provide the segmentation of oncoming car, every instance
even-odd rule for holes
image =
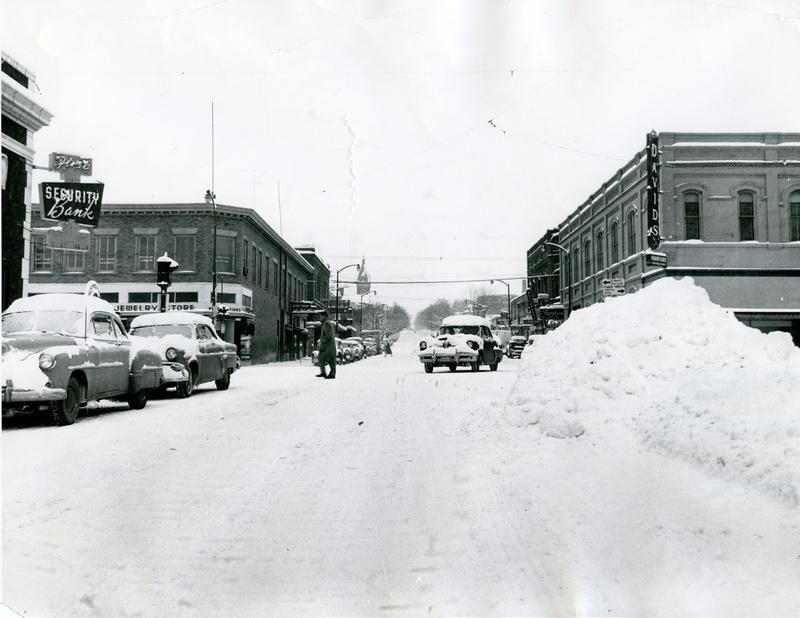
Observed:
[[[510,358],[520,358],[522,353],[525,348],[527,344],[527,339],[523,336],[516,335],[511,337],[507,347],[507,356]]]
[[[170,360],[179,363],[188,373],[188,380],[174,384],[165,384],[164,387],[175,386],[179,397],[188,398],[198,385],[213,381],[218,390],[225,390],[229,388],[231,376],[239,367],[239,361],[236,345],[225,341],[219,337],[210,318],[196,313],[177,311],[139,315],[131,321],[130,334],[137,338],[146,338],[159,343],[165,351],[170,351]]]
[[[18,412],[46,411],[54,424],[62,426],[74,423],[81,408],[89,401],[108,399],[127,401],[132,409],[142,409],[148,401],[148,390],[160,387],[165,381],[186,379],[186,374],[181,367],[166,360],[153,348],[129,336],[111,304],[91,294],[42,294],[16,300],[2,313],[3,416],[10,416]]]
[[[501,342],[492,334],[489,321],[478,316],[468,315],[454,315],[444,319],[437,333],[420,341],[418,355],[419,359],[424,365],[426,373],[431,373],[435,367],[446,367],[453,372],[460,366],[467,366],[473,371],[478,371],[481,365],[488,365],[491,371],[496,371],[503,357]]]

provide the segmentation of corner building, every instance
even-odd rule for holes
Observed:
[[[225,316],[217,316],[218,331],[225,340],[236,344],[242,359],[256,364],[301,358],[308,352],[306,313],[294,310],[298,301],[316,301],[307,295],[317,289],[309,285],[317,276],[314,267],[251,209],[219,204],[215,207],[206,203],[181,203],[177,204],[103,204],[98,226],[92,230],[89,251],[83,252],[48,248],[47,231],[58,223],[42,219],[40,205],[32,207],[30,295],[51,292],[82,293],[88,280],[97,280],[103,298],[111,302],[127,325],[137,315],[159,311],[159,288],[157,284],[157,259],[166,253],[178,263],[168,290],[168,310],[192,311],[211,317],[214,264],[214,231],[216,218],[216,306],[228,308]]]
[[[659,213],[661,244],[654,253],[647,244],[647,153],[643,149],[559,226],[560,243],[570,252],[561,259],[571,261],[560,272],[560,294],[567,303],[571,286],[572,310],[588,306],[604,299],[604,280],[622,280],[626,292],[632,292],[660,278],[690,276],[707,291],[712,301],[733,312],[740,321],[764,331],[779,330],[790,332],[796,344],[800,344],[800,133],[722,134],[664,133],[657,134],[660,157],[660,196]]]

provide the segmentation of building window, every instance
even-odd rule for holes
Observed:
[[[242,276],[246,278],[248,277],[249,257],[249,244],[245,238],[243,241],[243,251],[242,272]]]
[[[251,268],[250,277],[251,281],[256,282],[257,280],[258,263],[258,259],[257,250],[255,245],[252,246],[251,263]]]
[[[595,252],[596,254],[596,267],[599,272],[605,268],[604,259],[604,235],[603,231],[599,231],[597,235]]]
[[[195,271],[195,257],[196,253],[195,244],[195,235],[176,235],[174,246],[174,259],[179,265],[177,271]]]
[[[613,222],[611,226],[610,236],[611,235],[610,241],[611,243],[611,263],[614,264],[619,262],[619,231],[617,222]]]
[[[273,285],[275,293],[279,293],[279,268],[277,260],[273,260]]]
[[[589,240],[586,240],[584,244],[584,274],[583,272],[584,278],[588,278],[592,275],[591,260],[591,244]]]
[[[252,297],[247,295],[243,294],[242,299],[242,306],[248,309],[252,309]]]
[[[751,192],[743,192],[739,194],[739,223],[740,241],[750,241],[755,240],[754,221],[754,194]]]
[[[64,251],[64,259],[63,268],[65,273],[83,273],[85,270],[85,252],[81,251]]]
[[[136,271],[156,271],[156,241],[157,237],[153,235],[138,235],[135,240],[135,248],[136,246],[134,269]]]
[[[800,241],[800,191],[794,191],[790,196],[789,200],[790,204],[790,241]]]
[[[580,264],[580,260],[579,255],[580,251],[577,245],[572,248],[572,277],[573,281],[580,279],[580,272],[579,268]]]
[[[269,290],[270,286],[270,259],[269,255],[265,254],[264,277],[264,283],[265,289]]]
[[[32,270],[36,272],[51,272],[53,265],[52,261],[53,249],[46,247],[46,236],[41,234],[31,235]]]
[[[96,266],[97,272],[116,272],[117,268],[117,236],[95,236],[96,240]]]
[[[688,192],[684,194],[684,214],[685,240],[699,240],[701,236],[700,201],[699,193],[695,192]]]
[[[223,273],[234,274],[235,260],[235,237],[217,236],[217,273]]]
[[[626,221],[627,230],[628,256],[636,254],[636,236],[635,217],[635,213],[633,210],[628,213]]]

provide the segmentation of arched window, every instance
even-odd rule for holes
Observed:
[[[595,262],[597,270],[600,271],[605,268],[604,257],[604,234],[602,230],[598,232],[596,240],[595,256]]]
[[[627,240],[628,246],[627,245],[628,256],[636,254],[636,236],[635,217],[635,213],[632,209],[628,214],[626,219],[627,233]]]
[[[612,223],[610,231],[611,255],[611,263],[613,264],[619,262],[619,233],[618,224],[616,221]]]
[[[580,251],[578,246],[576,244],[572,249],[572,278],[573,282],[580,278],[579,264],[580,266],[579,255]]]
[[[795,191],[790,195],[789,202],[790,208],[789,212],[790,220],[790,241],[800,241],[800,191]]]
[[[755,199],[753,193],[748,191],[744,191],[739,194],[739,229],[740,241],[750,241],[755,240],[755,236],[754,223],[755,219],[754,212],[754,203]]]
[[[684,216],[685,240],[701,239],[700,197],[699,192],[691,191],[684,194]]]
[[[584,272],[583,274],[584,278],[590,277],[593,273],[591,266],[591,241],[587,239],[584,244]]]

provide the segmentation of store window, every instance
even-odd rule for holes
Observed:
[[[616,221],[611,225],[610,232],[611,254],[611,263],[614,264],[619,262],[619,227]]]
[[[800,241],[800,191],[794,191],[790,196],[789,200],[790,208],[790,241]]]
[[[740,241],[751,241],[755,240],[754,195],[752,192],[746,191],[739,193],[739,229]]]
[[[154,235],[137,235],[135,239],[135,255],[134,270],[139,272],[148,271],[156,272],[156,243],[157,237]]]
[[[685,240],[699,240],[701,236],[700,200],[700,196],[698,192],[688,192],[684,194],[684,218]]]

